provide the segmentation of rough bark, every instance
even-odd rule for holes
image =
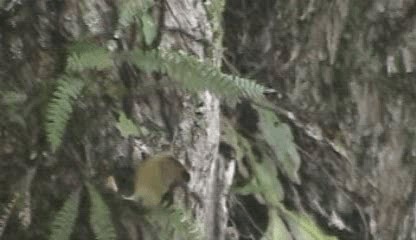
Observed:
[[[207,91],[195,97],[173,89],[158,89],[145,94],[132,93],[121,102],[116,102],[103,96],[90,99],[75,111],[73,123],[79,125],[81,130],[67,133],[62,149],[56,154],[51,153],[45,139],[44,127],[45,109],[48,96],[43,95],[52,88],[56,78],[64,70],[66,54],[65,45],[87,35],[101,42],[120,36],[115,30],[118,2],[101,0],[87,1],[41,1],[0,1],[0,91],[20,91],[25,98],[18,107],[16,114],[24,113],[21,120],[10,119],[10,112],[0,117],[0,168],[2,173],[0,177],[2,203],[14,206],[13,194],[19,184],[24,180],[25,192],[30,205],[24,210],[28,220],[27,226],[22,228],[17,216],[17,210],[10,217],[1,221],[0,236],[4,239],[46,239],[52,218],[70,192],[77,190],[82,183],[83,173],[78,172],[81,166],[92,167],[96,182],[101,183],[107,175],[120,170],[127,186],[119,186],[122,195],[131,192],[131,180],[124,179],[132,176],[127,165],[132,165],[132,159],[140,159],[143,153],[150,154],[160,151],[170,145],[191,173],[190,191],[197,193],[200,203],[194,201],[193,208],[209,239],[224,239],[224,228],[227,220],[226,193],[231,183],[233,168],[221,163],[218,155],[219,135],[219,100]],[[161,47],[180,49],[204,59],[214,55],[205,43],[214,41],[207,10],[202,1],[190,0],[182,1],[168,0],[163,2],[164,20],[161,43]],[[121,139],[114,125],[116,118],[110,108],[124,110],[128,116],[155,130],[163,130],[159,136],[148,139]],[[139,72],[127,64],[121,64],[115,71],[101,73],[104,79],[112,78],[128,88],[151,82],[158,84],[154,77]],[[117,209],[121,228],[119,232],[121,239],[134,239],[140,235],[134,218],[121,207]],[[91,229],[80,224],[74,233],[77,239],[91,239]],[[121,35],[124,48],[129,48],[129,34]],[[100,119],[93,119],[98,114]],[[85,121],[90,125],[84,126]]]
[[[250,75],[277,90],[279,95],[274,98],[276,105],[285,109],[297,118],[281,117],[291,124],[296,133],[296,140],[303,157],[301,172],[302,184],[298,186],[286,184],[287,205],[315,216],[324,228],[337,235],[341,239],[415,239],[415,139],[415,55],[415,1],[363,1],[347,0],[325,1],[318,0],[300,1],[296,0],[284,1],[238,1],[230,0],[227,5],[225,46],[228,59],[243,74]]]
[[[255,78],[279,91],[271,100],[286,111],[277,114],[293,127],[302,157],[301,184],[297,186],[281,176],[281,182],[285,183],[285,204],[287,208],[307,213],[315,218],[325,230],[341,239],[416,239],[415,182],[415,91],[415,1],[308,0],[262,1],[229,0],[225,14],[225,44],[228,67],[232,64],[244,75]],[[90,99],[77,109],[73,122],[79,124],[81,130],[66,134],[64,148],[57,154],[50,153],[43,130],[44,111],[48,97],[44,93],[51,89],[56,78],[63,70],[67,53],[64,47],[87,33],[99,42],[114,38],[117,1],[96,0],[92,1],[17,1],[0,1],[0,92],[12,91],[21,93],[13,98],[1,96],[0,133],[0,198],[3,207],[0,222],[0,236],[6,239],[47,239],[50,221],[70,192],[78,190],[84,175],[78,170],[86,165],[91,166],[97,183],[118,167],[125,177],[129,178],[124,165],[132,165],[131,157],[136,158],[162,150],[165,145],[173,145],[176,153],[191,172],[190,190],[198,194],[202,204],[195,200],[192,205],[198,219],[202,221],[209,239],[223,239],[233,228],[226,228],[229,215],[235,222],[242,218],[239,211],[229,211],[227,204],[229,187],[233,179],[235,164],[230,157],[218,155],[220,119],[219,100],[207,92],[200,93],[197,98],[172,89],[159,89],[148,94],[131,94],[120,103],[102,96]],[[218,64],[221,53],[217,33],[212,28],[205,5],[195,0],[179,1],[167,0],[161,46],[185,50],[203,59],[214,55],[213,62]],[[108,107],[125,110],[128,115],[156,132],[162,128],[161,135],[148,139],[123,140],[113,126],[117,119]],[[257,198],[251,196],[240,199],[260,229],[239,232],[241,239],[260,239],[267,224],[267,211]],[[113,78],[126,86],[139,86],[145,82],[158,83],[156,78],[139,72],[125,63],[114,71],[103,73],[103,79]],[[140,235],[135,218],[123,207],[116,209],[124,232],[120,232],[122,238],[133,239]],[[90,239],[91,230],[81,222],[75,232],[76,239]],[[241,106],[237,110],[238,119],[250,124],[252,112]],[[5,108],[4,99],[16,101],[14,109]],[[17,208],[17,192],[23,193],[23,202]],[[130,48],[128,33],[123,40],[125,48]],[[95,119],[89,126],[82,125],[89,118]],[[125,188],[119,191],[128,193],[128,179]],[[82,130],[83,138],[75,138]]]

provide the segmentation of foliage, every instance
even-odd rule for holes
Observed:
[[[91,185],[87,185],[91,201],[90,223],[97,240],[116,240],[116,231],[111,219],[111,214],[109,208],[100,195]]]
[[[119,121],[118,119],[117,126],[118,130],[119,130],[122,137],[127,138],[131,135],[131,136],[135,136],[139,135],[139,131],[138,127],[134,124],[132,120],[128,119],[126,115],[122,112],[120,112]]]
[[[253,171],[253,175],[248,183],[241,187],[234,188],[235,192],[245,195],[251,194],[255,194],[262,193],[267,202],[277,203],[283,200],[284,196],[283,188],[278,178],[278,174],[272,160],[266,157],[261,161],[257,161],[257,159],[252,151],[251,143],[246,140],[243,136],[237,135],[239,139],[238,138],[238,143],[245,153],[247,154],[250,167]]]
[[[311,218],[307,216],[302,214],[298,214],[288,210],[281,204],[276,206],[279,210],[281,218],[285,220],[286,223],[288,223],[288,227],[287,227],[295,238],[301,240],[305,239],[306,240],[336,240],[337,238],[333,236],[330,236],[324,233],[314,222]],[[281,238],[280,238],[282,240],[286,240]]]
[[[86,70],[102,70],[117,67],[114,63],[120,60],[132,63],[145,72],[157,72],[166,74],[177,83],[176,86],[182,87],[193,92],[207,90],[219,96],[224,96],[226,100],[234,102],[241,98],[249,98],[255,100],[262,100],[265,88],[250,80],[222,73],[219,69],[203,62],[199,59],[181,52],[155,49],[151,50],[135,49],[132,53],[122,51],[111,53],[105,48],[84,39],[69,47],[69,55],[65,75],[57,83],[57,87],[48,106],[46,118],[47,119],[46,128],[47,137],[53,151],[60,146],[68,121],[73,110],[75,101],[80,94],[84,86],[88,88],[90,84],[85,84],[81,81],[77,80],[72,76],[82,73]],[[119,27],[125,27],[134,22],[138,22],[141,28],[144,39],[149,46],[156,38],[158,30],[151,13],[152,7],[156,4],[151,0],[122,0],[119,10]],[[137,134],[137,128],[121,116],[117,125],[122,135]],[[224,7],[219,0],[211,11],[218,18],[218,12]]]
[[[70,197],[66,200],[61,210],[57,214],[53,223],[52,224],[52,232],[49,238],[51,240],[69,240],[78,215],[78,210],[80,199],[80,191],[75,191],[77,192],[72,193]]]
[[[130,61],[142,70],[146,72],[158,72],[167,74],[171,79],[176,81],[177,85],[193,92],[207,90],[219,96],[223,96],[227,100],[234,102],[241,98],[249,98],[258,101],[263,99],[263,93],[267,89],[251,80],[221,73],[219,69],[201,61],[196,58],[177,51],[155,50],[143,51],[145,50],[135,49],[132,54],[125,53],[121,53],[117,56],[122,58],[127,55],[126,60]],[[48,106],[46,130],[49,142],[54,152],[57,149],[62,141],[66,126],[72,112],[74,102],[80,94],[85,84],[83,82],[72,77],[75,73],[90,69],[102,70],[111,67],[113,64],[110,54],[105,49],[86,42],[81,42],[70,48],[74,51],[68,61],[67,72],[72,74],[65,75],[56,83],[58,85]]]
[[[155,72],[165,74],[175,82],[174,86],[183,88],[191,92],[208,91],[231,102],[235,102],[244,97],[256,101],[264,100],[263,95],[267,89],[251,80],[222,73],[220,69],[183,52],[160,49],[147,50],[141,49],[135,49],[130,52],[121,51],[112,53],[100,46],[87,41],[80,41],[69,48],[69,55],[65,75],[58,80],[56,89],[48,105],[46,126],[47,138],[54,152],[61,145],[65,129],[71,116],[76,101],[84,87],[89,88],[89,84],[77,79],[73,76],[82,74],[85,70],[100,70],[116,68],[116,62],[123,61],[133,64],[141,70],[148,73]],[[314,226],[309,232],[320,233],[314,224],[286,210],[280,203],[284,197],[284,190],[278,178],[275,159],[280,169],[294,182],[301,183],[297,172],[300,166],[300,159],[293,141],[293,137],[288,126],[280,122],[273,113],[257,108],[260,116],[259,128],[267,144],[272,150],[273,156],[262,156],[262,160],[255,157],[250,143],[242,137],[235,139],[243,150],[238,153],[239,162],[244,154],[249,155],[249,163],[254,175],[247,185],[243,186],[239,191],[248,194],[261,194],[268,204],[279,207],[270,209],[271,223],[266,235],[275,236],[285,236],[285,232],[293,232],[300,226],[307,224]],[[170,239],[172,233],[181,235],[182,239],[203,239],[203,234],[200,227],[184,209],[176,208],[166,211],[164,210],[148,216],[148,220],[154,224],[163,227],[161,234],[166,234],[166,239]],[[137,22],[141,29],[144,41],[149,45],[155,40],[158,30],[150,11],[154,4],[153,0],[123,0],[119,13],[119,27],[125,27],[133,22]],[[100,240],[115,239],[116,236],[109,209],[98,192],[91,186],[87,186],[91,201],[90,222],[96,238]],[[74,223],[79,202],[79,196],[75,200],[71,196],[59,213],[52,234],[57,239],[69,237]],[[121,112],[116,126],[123,137],[140,134],[140,129]],[[221,18],[218,12],[224,8],[224,1],[215,1],[216,5],[210,6],[212,20],[218,23]],[[284,224],[290,221],[294,223],[288,227]],[[219,25],[215,25],[219,34],[221,34]],[[221,40],[221,35],[216,37]],[[66,229],[62,229],[65,224]]]
[[[69,49],[70,55],[68,59],[66,70],[68,72],[72,71],[76,72],[80,72],[89,69],[93,69],[102,70],[113,66],[113,63],[110,52],[106,49],[96,44],[91,43],[86,41],[81,41],[72,45]]]
[[[281,170],[295,183],[300,184],[300,179],[298,175],[298,171],[300,167],[300,157],[297,151],[291,131],[290,127],[287,124],[280,122],[276,115],[272,112],[260,108],[256,108],[259,113],[259,127],[262,135],[274,153],[279,165]]]
[[[199,222],[195,220],[187,210],[181,207],[175,206],[174,208],[168,209],[159,209],[155,210],[146,216],[147,220],[154,226],[158,226],[161,227],[161,231],[159,231],[159,235],[160,239],[177,239],[171,236],[177,235],[178,239],[189,240],[200,240],[205,239],[204,234],[202,230],[202,226],[197,223]]]
[[[269,223],[265,233],[264,234],[261,240],[293,240],[293,239],[290,232],[282,218],[279,215],[279,211],[276,209],[270,209],[268,213],[269,217]]]
[[[46,126],[47,138],[50,144],[53,151],[55,151],[60,145],[62,141],[66,126],[71,116],[73,109],[73,105],[75,101],[79,96],[84,85],[82,81],[69,76],[64,76],[57,81],[57,86],[52,98],[49,103],[47,108],[46,121]]]
[[[153,17],[149,14],[143,14],[143,16],[141,16],[142,29],[144,37],[145,42],[148,46],[149,45],[156,39],[158,32],[158,30],[156,24],[153,19]]]
[[[134,22],[138,20],[154,5],[153,0],[122,0],[119,9],[119,24],[123,27],[125,27]]]
[[[269,213],[270,220],[266,232],[262,238],[262,240],[336,240],[337,238],[326,234],[315,224],[313,220],[305,215],[299,214],[294,213],[286,209],[283,205],[279,204],[276,208],[270,208]]]
[[[282,203],[285,194],[283,186],[278,177],[277,167],[293,181],[297,178],[298,167],[289,172],[283,165],[288,164],[281,161],[292,161],[289,157],[299,158],[293,138],[287,125],[282,125],[277,117],[272,113],[258,109],[260,119],[259,126],[261,133],[257,138],[264,137],[264,141],[257,139],[251,141],[229,127],[225,123],[223,126],[224,141],[233,146],[236,150],[237,165],[248,164],[252,174],[249,180],[244,185],[237,187],[233,187],[234,192],[240,194],[245,195],[252,194],[261,197],[269,208],[268,212],[269,218],[269,224],[261,240],[335,240],[336,238],[327,235],[321,231],[311,218],[288,210]],[[262,150],[260,155],[253,153],[253,147]],[[270,145],[271,151],[263,145]],[[243,162],[242,158],[247,158],[246,164]],[[277,156],[278,162],[274,161]],[[295,173],[297,175],[290,175]]]
[[[203,62],[195,57],[191,56],[179,51],[156,50],[148,51],[137,49],[132,53],[132,60],[142,71],[152,72],[156,71],[165,73],[171,78],[187,89],[193,92],[207,90],[219,96],[222,96],[231,101],[235,101],[241,98],[247,98],[255,100],[262,100],[266,88],[258,84],[251,80],[221,73],[220,69]]]
[[[153,0],[124,0],[121,4],[119,11],[119,23],[120,27],[125,27],[129,25],[134,22],[139,23],[139,26],[141,26],[141,32],[138,34],[142,34],[146,44],[149,45],[154,41],[157,35],[159,30],[157,24],[156,24],[150,11],[151,7],[155,5]]]
[[[87,188],[90,196],[90,210],[89,214],[90,218],[90,223],[97,240],[115,240],[116,238],[115,228],[112,222],[109,208],[103,200],[99,193],[95,190],[93,186],[87,184]],[[70,239],[73,230],[78,216],[80,201],[80,189],[71,194],[69,198],[65,202],[61,210],[57,213],[54,221],[51,226],[52,232],[49,238],[51,240],[61,240]]]

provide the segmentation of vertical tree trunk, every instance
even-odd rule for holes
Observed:
[[[302,154],[301,180],[301,186],[286,185],[291,193],[286,202],[295,209],[306,211],[320,221],[321,226],[343,239],[415,239],[415,134],[416,85],[415,80],[415,1],[363,1],[347,0],[325,1],[318,0],[300,1],[296,0],[284,1],[239,1],[229,0],[225,11],[226,25],[225,45],[228,50],[229,61],[236,66],[242,74],[248,74],[279,91],[274,103],[293,114],[296,118],[288,119],[296,133],[296,141]]]
[[[51,153],[45,139],[44,127],[46,106],[57,77],[61,74],[66,65],[67,51],[66,46],[87,36],[104,45],[110,41],[121,40],[123,48],[133,48],[128,44],[133,34],[117,32],[116,25],[118,16],[117,10],[122,2],[101,0],[85,1],[53,1],[42,0],[38,1],[0,1],[0,98],[2,106],[12,106],[8,102],[17,101],[13,108],[2,109],[0,128],[0,169],[1,197],[5,206],[0,223],[0,239],[47,239],[50,224],[56,212],[69,192],[79,188],[82,183],[82,174],[79,170],[80,166],[92,166],[94,176],[101,180],[116,166],[129,162],[129,157],[141,158],[143,152],[152,154],[164,149],[169,144],[189,170],[191,175],[190,190],[196,193],[201,203],[193,205],[198,221],[202,221],[207,239],[224,239],[224,227],[227,221],[226,193],[232,181],[232,170],[219,161],[218,151],[219,139],[219,100],[208,92],[201,93],[196,97],[173,90],[159,89],[143,94],[132,91],[120,103],[104,94],[88,102],[81,102],[72,121],[74,125],[86,131],[67,133],[62,147],[57,154]],[[209,8],[215,1],[182,0],[155,1],[155,7],[163,12],[160,47],[170,49],[180,49],[206,61],[219,62],[218,49],[211,47],[214,37],[210,18],[217,17]],[[114,127],[117,120],[112,111],[125,111],[127,115],[155,131],[163,129],[158,139],[136,139],[132,141],[121,139],[118,132]],[[127,88],[141,84],[158,83],[153,77],[139,72],[127,64],[122,64],[115,71],[101,72],[103,79],[113,79]],[[22,199],[30,206],[26,208],[16,207],[13,194],[22,190],[26,195]],[[88,239],[92,230],[81,225],[75,232],[77,239]],[[17,216],[22,211],[27,219],[26,227],[22,228]],[[135,234],[133,230],[123,235],[129,239]],[[101,116],[90,123],[86,116],[93,118],[97,115]]]

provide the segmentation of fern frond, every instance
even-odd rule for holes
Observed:
[[[184,239],[195,240],[204,239],[204,236],[203,231],[201,225],[198,225],[196,220],[192,217],[190,213],[184,209],[177,207],[172,210],[172,211],[169,218],[170,222],[172,222],[174,227],[177,232],[181,233],[182,234]]]
[[[173,239],[172,234],[178,235],[179,239],[190,240],[200,240],[205,239],[202,227],[202,225],[199,225],[195,219],[191,215],[187,210],[180,207],[176,207],[172,209],[163,209],[157,210],[146,216],[147,220],[153,225],[157,225],[162,228],[159,232],[159,239]]]
[[[263,86],[258,84],[251,80],[222,73],[219,69],[192,56],[187,55],[183,53],[175,51],[158,51],[156,50],[150,51],[134,50],[132,60],[141,70],[149,72],[158,71],[165,73],[174,80],[182,84],[183,87],[191,91],[198,91],[207,90],[218,96],[224,96],[224,98],[231,100],[236,100],[240,98],[249,98],[255,100],[259,100],[263,99],[263,94],[267,89]]]
[[[101,196],[93,186],[87,185],[91,201],[91,205],[90,222],[94,233],[97,240],[116,240],[116,231],[111,219],[111,214],[109,209],[107,205],[104,201]]]
[[[65,202],[61,210],[57,214],[52,224],[52,232],[49,238],[51,240],[69,240],[78,215],[78,210],[80,198],[80,191],[78,190],[70,195],[70,196]]]
[[[47,138],[50,144],[53,151],[55,151],[60,146],[66,127],[68,121],[70,117],[73,110],[73,106],[74,102],[80,94],[84,84],[82,81],[73,78],[68,76],[65,76],[57,81],[57,87],[54,93],[52,98],[49,103],[47,108],[46,123],[46,130]]]
[[[111,53],[107,49],[96,44],[91,43],[87,42],[78,42],[69,48],[70,56],[67,63],[67,71],[74,71],[79,72],[88,69],[93,69],[102,70],[110,67],[113,65],[113,61],[111,57]]]

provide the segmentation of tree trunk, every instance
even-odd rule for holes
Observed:
[[[233,176],[227,166],[219,161],[218,153],[219,137],[219,100],[209,92],[202,92],[196,96],[172,89],[159,87],[146,93],[135,93],[136,89],[145,88],[148,84],[159,85],[157,77],[139,71],[129,64],[122,63],[110,71],[95,72],[101,79],[115,81],[127,89],[127,94],[120,100],[103,92],[91,98],[85,98],[78,101],[63,140],[63,144],[54,155],[47,144],[44,128],[46,108],[56,80],[67,65],[68,45],[87,37],[102,45],[112,45],[116,40],[123,50],[135,48],[134,41],[137,24],[120,33],[117,29],[118,10],[123,2],[102,0],[86,1],[0,1],[0,88],[2,105],[7,107],[0,116],[1,199],[3,204],[0,225],[0,239],[46,239],[54,216],[70,192],[77,191],[85,179],[85,169],[90,169],[88,174],[100,187],[108,176],[115,175],[119,195],[131,194],[133,177],[131,167],[145,155],[152,155],[169,147],[190,172],[191,180],[188,185],[190,191],[196,194],[192,207],[208,239],[223,239],[227,218],[226,195]],[[164,21],[160,26],[160,47],[167,49],[180,49],[207,61],[216,63],[220,62],[217,48],[211,47],[216,38],[209,18],[219,18],[222,11],[210,11],[208,5],[222,2],[188,0],[184,1],[156,1],[152,9],[154,19]],[[117,116],[116,112],[122,112],[151,132],[149,138],[121,138],[116,128]],[[114,210],[118,223],[120,239],[136,239],[144,229],[137,230],[137,224],[142,228],[124,206],[116,206]],[[81,220],[73,234],[76,239],[92,239],[92,230],[87,226],[88,220]],[[18,206],[15,199],[23,200],[25,206]],[[105,81],[98,83],[104,85]]]
[[[225,18],[226,26],[225,45],[229,62],[244,75],[248,75],[276,89],[279,93],[273,100],[275,104],[291,113],[294,118],[285,118],[291,125],[296,134],[296,141],[302,156],[301,185],[286,184],[286,205],[315,217],[323,228],[342,239],[416,239],[415,208],[415,125],[416,90],[415,77],[415,1],[363,1],[347,0],[325,1],[318,0],[302,1],[249,1],[229,0],[226,7]]]
[[[162,21],[158,28],[157,47],[185,51],[219,67],[224,49],[224,70],[253,78],[277,91],[269,96],[280,119],[290,125],[302,160],[299,172],[299,184],[291,179],[279,168],[279,182],[284,190],[283,206],[292,212],[300,212],[312,217],[325,232],[340,239],[416,239],[415,190],[415,109],[416,85],[413,80],[416,49],[412,41],[415,37],[415,1],[308,0],[262,1],[228,0],[224,14],[224,48],[222,44],[221,14],[223,1],[166,0],[155,2],[151,9],[153,19]],[[138,23],[121,32],[116,26],[122,1],[97,0],[89,1],[22,1],[0,1],[0,140],[0,239],[48,239],[53,220],[71,192],[78,192],[87,180],[99,188],[113,213],[119,239],[143,239],[147,227],[140,214],[132,213],[135,208],[118,199],[133,192],[133,166],[143,158],[170,148],[190,173],[191,179],[187,186],[192,194],[185,196],[207,239],[270,239],[264,234],[275,219],[271,216],[276,207],[268,205],[256,191],[243,195],[230,191],[230,185],[239,181],[242,175],[254,175],[253,169],[243,170],[248,157],[236,161],[239,151],[224,143],[224,131],[229,127],[241,133],[251,145],[249,150],[264,143],[258,133],[259,113],[248,100],[235,108],[221,102],[207,90],[194,95],[163,84],[165,76],[144,73],[131,64],[119,60],[112,69],[82,73],[92,78],[98,90],[77,100],[60,147],[56,152],[51,151],[45,132],[46,110],[58,79],[66,69],[70,43],[88,38],[99,45],[116,46],[126,52],[145,45],[137,36]],[[72,239],[93,239],[93,234],[88,217],[90,207],[88,194],[82,194],[78,221],[72,235]],[[131,119],[148,135],[141,137],[121,137],[117,126],[121,112]],[[105,181],[115,176],[118,192],[109,193],[105,188]],[[285,239],[304,239],[290,231]],[[177,191],[175,202],[186,202]],[[120,85],[123,90],[108,88],[108,84]],[[259,148],[260,154],[266,154],[265,148]],[[290,230],[289,221],[283,224]],[[146,91],[148,86],[159,86]]]

